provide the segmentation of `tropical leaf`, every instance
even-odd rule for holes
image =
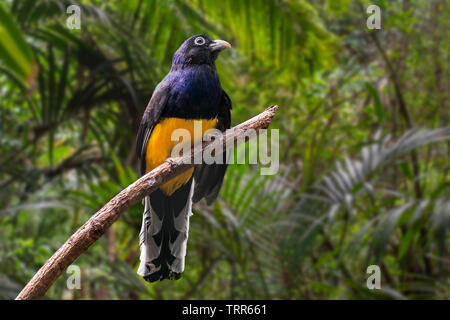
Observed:
[[[363,186],[367,192],[373,193],[373,189],[370,184],[370,179],[374,173],[399,160],[403,156],[418,147],[431,143],[442,141],[450,140],[450,127],[436,129],[427,129],[423,130],[413,129],[409,130],[396,140],[391,140],[389,136],[381,139],[379,131],[374,138],[375,142],[361,149],[361,160],[352,160],[346,157],[343,164],[339,161],[336,162],[336,170],[329,175],[324,177],[318,184],[314,186],[322,196],[326,198],[331,202],[351,209],[352,203],[355,196],[361,192],[359,186]]]
[[[22,32],[12,17],[5,8],[3,4],[0,4],[0,61],[3,65],[13,76],[15,78],[19,80],[24,84],[31,86],[34,80],[34,75],[36,67],[34,63],[33,54],[22,33]]]

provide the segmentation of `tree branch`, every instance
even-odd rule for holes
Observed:
[[[211,142],[207,142],[194,148],[191,153],[165,162],[133,183],[119,193],[97,212],[66,241],[41,268],[19,294],[15,299],[20,300],[40,299],[68,266],[73,262],[97,240],[101,237],[112,224],[119,219],[121,215],[148,195],[157,189],[164,183],[194,166],[192,159],[202,154],[204,148],[209,144],[211,148],[221,144],[226,147],[230,148],[236,143],[242,142],[247,130],[256,130],[259,135],[259,129],[265,129],[269,126],[278,106],[272,106],[260,114],[235,127],[231,128]]]
[[[408,129],[414,128],[414,124],[411,118],[404,99],[400,83],[397,76],[397,73],[392,64],[386,52],[383,48],[375,32],[369,32],[369,35],[372,40],[380,53],[385,63],[389,73],[389,76],[394,86],[394,90],[400,112],[404,119]],[[420,176],[420,168],[419,168],[417,152],[413,149],[411,152],[412,163],[414,176],[414,187],[417,199],[421,199],[423,196],[422,188],[421,188],[419,176]]]

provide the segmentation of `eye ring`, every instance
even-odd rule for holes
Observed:
[[[194,42],[195,44],[200,46],[201,45],[205,44],[205,39],[202,37],[198,37],[196,38],[195,38]]]

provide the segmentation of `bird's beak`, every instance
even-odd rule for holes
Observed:
[[[209,46],[210,47],[212,51],[219,51],[223,50],[227,48],[231,48],[231,44],[226,41],[222,40],[213,40]]]

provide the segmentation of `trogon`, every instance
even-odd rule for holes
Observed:
[[[137,138],[136,147],[142,174],[149,172],[170,157],[172,149],[177,142],[172,140],[172,134],[175,129],[186,129],[194,138],[194,120],[201,121],[202,135],[206,130],[214,128],[224,131],[230,127],[232,105],[229,97],[221,85],[215,63],[220,51],[231,47],[228,42],[221,40],[212,40],[208,35],[194,35],[187,39],[174,54],[170,71],[155,89],[141,120]],[[144,199],[144,210],[142,226],[140,233],[140,265],[137,272],[150,282],[166,279],[179,279],[184,269],[185,259],[189,228],[189,219],[192,214],[192,204],[205,198],[208,205],[216,199],[222,184],[227,167],[225,160],[223,163],[199,164],[182,174],[170,180]],[[193,137],[191,143],[195,142]]]

